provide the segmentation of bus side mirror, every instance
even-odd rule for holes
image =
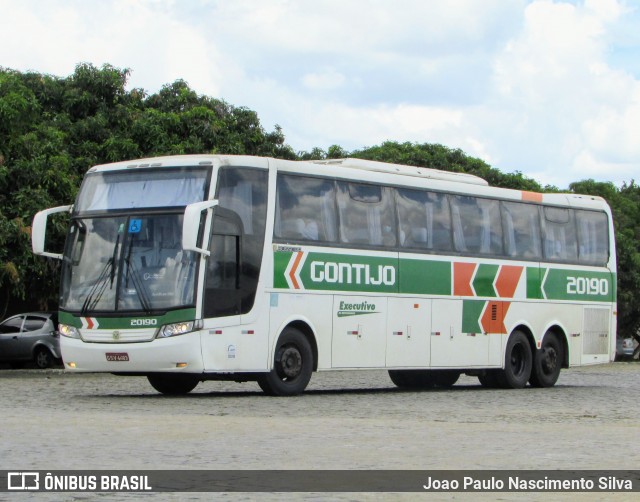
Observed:
[[[182,246],[185,251],[193,251],[207,256],[211,255],[209,251],[198,247],[198,237],[200,225],[201,213],[218,205],[218,200],[209,200],[188,205],[185,209],[182,232]]]
[[[67,212],[73,207],[70,205],[47,209],[39,212],[33,218],[31,235],[32,241],[32,249],[34,254],[62,260],[63,254],[45,252],[45,244],[47,221],[49,215],[62,212]]]

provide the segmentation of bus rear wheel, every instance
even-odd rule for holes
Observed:
[[[199,379],[196,375],[180,374],[154,374],[147,376],[149,382],[155,390],[163,394],[170,395],[183,395],[192,391],[199,384]]]
[[[528,381],[531,375],[533,358],[529,342],[525,334],[520,331],[515,331],[510,335],[505,352],[505,362],[504,369],[496,373],[497,380],[500,387],[509,389],[516,389],[523,388]]]
[[[294,328],[286,328],[280,336],[275,353],[273,369],[268,373],[260,375],[257,380],[260,387],[266,394],[273,396],[291,396],[299,394],[304,391],[310,380],[313,370],[313,352],[309,342],[302,332]]]
[[[547,332],[544,337],[541,348],[537,350],[534,356],[532,372],[529,381],[533,387],[552,387],[558,380],[562,365],[564,355],[561,343],[555,333],[551,332]]]

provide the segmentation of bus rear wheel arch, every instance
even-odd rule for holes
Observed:
[[[260,387],[266,394],[274,396],[291,396],[299,394],[304,391],[310,380],[315,364],[311,344],[305,335],[296,327],[288,326],[281,334],[278,340],[274,356],[273,368],[270,372],[259,375],[257,381]]]

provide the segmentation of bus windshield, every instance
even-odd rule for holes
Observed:
[[[208,175],[208,169],[165,169],[159,170],[144,169],[137,171],[124,170],[120,171],[88,173],[83,183],[75,209],[78,213],[90,211],[103,211],[108,210],[165,207],[183,207],[189,204],[204,200],[207,187]]]
[[[83,313],[123,311],[152,313],[169,309],[194,305],[195,256],[193,252],[187,252],[182,249],[182,214],[155,214],[140,216],[106,216],[91,218],[75,218],[71,224],[67,238],[62,278],[60,306],[64,310]]]

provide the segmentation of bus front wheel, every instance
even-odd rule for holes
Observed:
[[[533,358],[529,342],[525,334],[520,331],[514,331],[509,337],[505,353],[505,362],[504,369],[496,373],[497,380],[501,388],[514,389],[524,388],[531,375]]]
[[[147,376],[149,382],[155,390],[163,394],[170,395],[181,395],[186,394],[193,390],[199,383],[199,379],[196,375],[180,374],[155,374]]]
[[[260,375],[257,381],[260,387],[266,394],[274,396],[290,396],[299,394],[304,391],[310,380],[313,370],[313,352],[309,342],[302,332],[294,328],[286,328],[280,336],[275,353],[273,369],[268,373]]]

